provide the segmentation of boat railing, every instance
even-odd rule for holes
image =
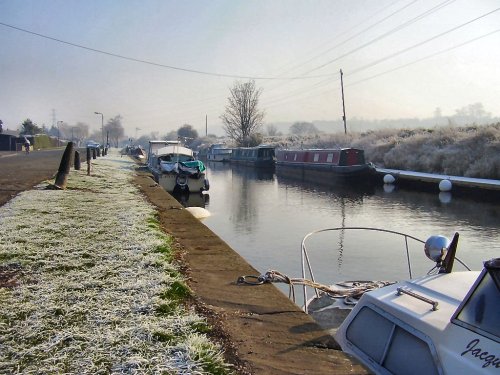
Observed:
[[[317,230],[309,233],[305,235],[301,243],[301,255],[302,277],[304,279],[310,279],[314,284],[316,282],[309,255],[307,250],[306,243],[307,239],[316,234],[335,231],[343,231],[360,230],[382,232],[396,235],[401,237],[404,242],[406,254],[409,277],[412,278],[412,272],[410,255],[409,244],[409,239],[413,240],[420,243],[425,244],[425,241],[405,233],[389,230],[371,227],[337,227],[333,228],[329,228]],[[303,284],[303,299],[305,312],[307,313],[307,303],[308,299],[307,292],[307,285]],[[313,288],[317,298],[319,296],[319,289]]]

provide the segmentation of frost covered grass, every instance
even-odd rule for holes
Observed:
[[[171,239],[160,230],[154,209],[131,183],[133,162],[115,155],[94,160],[92,176],[87,176],[85,171],[71,171],[66,191],[46,190],[47,184],[42,184],[33,190],[24,192],[0,208],[0,267],[16,271],[17,279],[14,287],[0,288],[0,373],[17,374],[230,374],[232,369],[224,362],[221,348],[207,338],[206,332],[210,329],[204,319],[188,309],[183,303],[190,292],[172,260]]]

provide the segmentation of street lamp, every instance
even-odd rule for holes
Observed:
[[[101,115],[101,130],[102,140],[102,144],[101,144],[104,149],[104,140],[103,123],[103,114],[99,112],[94,112],[95,114],[100,115]]]
[[[58,135],[58,148],[60,145],[60,124],[64,122],[61,120],[62,121],[57,121]]]

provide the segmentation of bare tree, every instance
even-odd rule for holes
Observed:
[[[104,127],[104,132],[108,134],[109,134],[109,138],[110,142],[115,146],[113,147],[118,147],[119,143],[119,141],[123,139],[124,137],[124,129],[121,123],[122,117],[121,115],[118,115],[111,119],[110,119]]]
[[[244,83],[236,81],[230,90],[230,94],[225,111],[220,117],[223,122],[223,126],[226,134],[240,146],[252,146],[252,139],[258,139],[254,136],[262,126],[264,116],[264,112],[258,109],[259,98],[262,90],[256,88],[254,80]]]

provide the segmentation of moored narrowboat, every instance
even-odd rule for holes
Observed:
[[[263,145],[255,147],[247,147],[233,148],[231,158],[231,163],[241,164],[253,166],[261,168],[267,168],[274,167],[275,163],[275,148],[272,146],[268,146]]]
[[[229,162],[231,158],[232,150],[232,149],[227,147],[223,144],[214,144],[209,147],[206,157],[208,161],[225,162]]]
[[[336,176],[347,178],[371,177],[374,173],[374,165],[365,161],[364,152],[362,149],[350,148],[343,148],[341,149],[305,149],[295,150],[281,149],[276,151],[276,165],[280,167],[287,167],[294,168],[298,170],[306,170],[328,172]]]

